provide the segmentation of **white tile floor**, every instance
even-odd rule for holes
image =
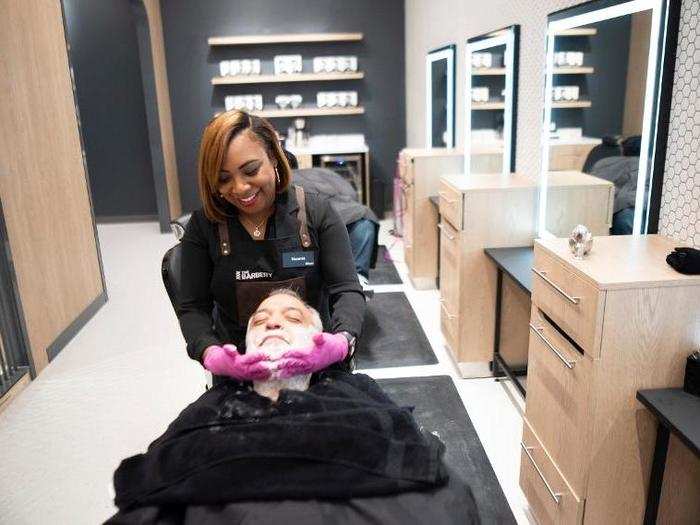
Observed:
[[[33,383],[0,414],[0,524],[91,524],[103,521],[115,512],[111,499],[111,475],[121,459],[142,451],[184,407],[203,392],[205,380],[200,366],[187,358],[177,322],[162,285],[159,266],[163,253],[175,243],[173,236],[160,234],[155,223],[102,225],[98,228],[110,300]],[[445,349],[439,327],[438,291],[415,291],[410,285],[375,286],[375,292],[403,290],[415,310],[439,361],[437,365],[372,370],[366,372],[373,377],[401,377],[446,374],[452,377],[519,524],[532,523],[525,498],[518,486],[522,401],[511,385],[490,379],[460,380],[455,367]],[[388,222],[382,225],[380,240],[389,247],[401,277],[407,282],[401,243],[387,234]]]

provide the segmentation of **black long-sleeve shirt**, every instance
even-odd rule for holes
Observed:
[[[218,225],[208,220],[200,208],[193,213],[182,240],[182,295],[177,313],[181,328],[186,341],[188,354],[195,360],[201,361],[203,352],[208,346],[232,343],[241,348],[244,344],[244,336],[228,312],[235,311],[235,280],[231,272],[218,271],[222,256],[219,248]],[[327,199],[317,194],[306,192],[306,206],[309,232],[313,245],[318,246],[318,262],[329,302],[330,323],[323,328],[332,333],[346,331],[356,337],[360,335],[366,307],[361,287],[358,282],[346,227]],[[269,221],[265,239],[276,239],[276,232],[298,232],[298,223],[296,219],[297,202],[293,191],[289,190],[277,196],[275,206],[274,221]],[[232,238],[231,252],[236,251],[236,241]],[[236,215],[236,209],[230,206],[231,215]],[[311,305],[318,309],[322,305]]]

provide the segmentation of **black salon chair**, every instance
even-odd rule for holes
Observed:
[[[592,173],[592,169],[596,162],[604,158],[614,156],[623,156],[623,149],[621,143],[621,137],[616,135],[610,135],[602,137],[602,143],[594,147],[589,153],[584,163],[582,170],[583,172],[588,174]]]

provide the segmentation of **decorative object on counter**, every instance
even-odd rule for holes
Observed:
[[[666,257],[666,262],[678,272],[689,275],[696,275],[700,274],[700,250],[687,247],[678,247]]]
[[[687,357],[683,389],[687,393],[700,397],[700,351],[696,351]]]
[[[325,57],[314,57],[312,62],[314,73],[332,72],[339,71],[337,72],[358,71],[358,63],[357,56],[327,56]]]
[[[475,102],[489,102],[489,88],[484,86],[485,87],[474,87],[471,89],[472,101]]]
[[[303,100],[302,95],[298,94],[291,94],[287,95],[279,95],[275,97],[275,102],[282,110],[289,106],[293,108],[297,108],[301,104]]]
[[[274,57],[274,71],[275,75],[299,73],[302,71],[302,55],[278,55]]]
[[[226,96],[224,100],[226,111],[235,110],[259,111],[263,109],[263,99],[261,94],[253,94],[247,95]]]
[[[479,53],[472,53],[471,56],[472,68],[489,68],[493,67],[494,60],[493,59],[493,54],[489,52],[483,52]]]
[[[294,121],[295,134],[294,137],[295,145],[299,147],[303,147],[308,141],[308,132],[306,129],[306,120],[303,118],[295,118]]]
[[[340,92],[317,92],[317,105],[319,108],[326,107],[332,108],[333,107],[345,107],[349,106],[354,107],[358,105],[358,95],[356,91],[344,91]]]
[[[569,246],[573,254],[575,259],[583,260],[590,251],[592,247],[593,239],[593,235],[586,226],[578,224],[573,230],[569,238]]]

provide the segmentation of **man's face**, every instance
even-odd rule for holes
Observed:
[[[292,296],[284,294],[278,294],[264,300],[253,314],[249,322],[246,340],[247,344],[247,352],[255,352],[259,351],[270,352],[292,348],[304,348],[311,345],[311,336],[317,331],[314,327],[312,314],[306,306],[299,300]]]

